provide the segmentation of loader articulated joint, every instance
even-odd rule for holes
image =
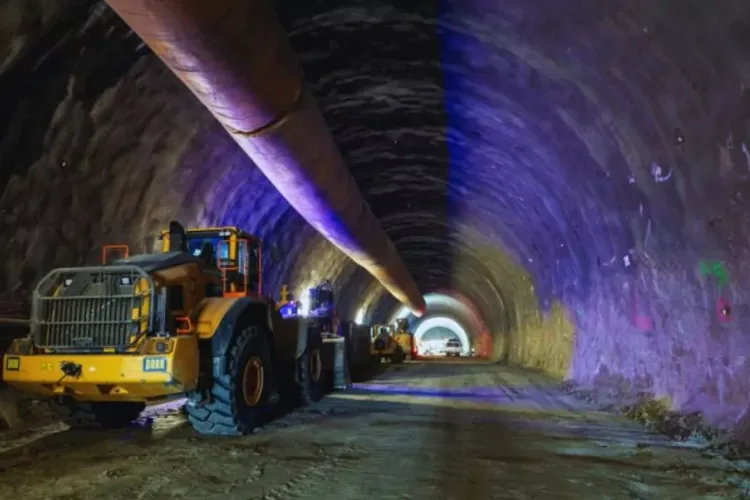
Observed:
[[[60,364],[60,368],[64,375],[76,378],[80,377],[82,373],[82,365],[67,361],[62,361]]]

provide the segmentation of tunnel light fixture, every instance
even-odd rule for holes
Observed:
[[[300,299],[298,302],[298,310],[297,312],[298,316],[304,317],[308,316],[310,312],[311,302],[310,295],[311,287],[304,287],[305,293],[300,294]]]
[[[396,314],[392,317],[390,322],[387,324],[395,324],[398,319],[403,319],[408,318],[411,314],[411,312],[408,307],[404,306],[401,306],[398,310]]]
[[[365,314],[366,311],[364,307],[363,307],[358,310],[358,311],[355,317],[355,323],[361,326],[364,322],[364,318]]]

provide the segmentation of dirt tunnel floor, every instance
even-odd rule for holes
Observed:
[[[327,397],[317,409],[291,413],[246,438],[204,438],[196,436],[179,413],[164,410],[134,427],[118,432],[78,432],[50,425],[18,442],[0,436],[0,499],[204,499],[434,499],[646,499],[741,498],[747,467],[644,431],[639,425],[616,416],[595,412],[585,403],[559,392],[554,383],[534,373],[470,361],[414,363],[391,367],[373,382]]]

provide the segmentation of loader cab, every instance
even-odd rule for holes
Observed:
[[[207,266],[217,268],[221,275],[223,297],[261,296],[262,291],[262,260],[260,239],[235,227],[226,227],[186,229],[172,227],[161,232],[162,252],[183,251],[203,260]]]
[[[379,337],[383,338],[391,336],[391,327],[387,325],[376,325],[371,326],[370,333],[371,340],[373,341]]]
[[[332,315],[334,312],[334,295],[332,286],[329,280],[325,280],[319,285],[309,289],[310,307],[310,316],[323,316]]]
[[[280,294],[280,300],[276,304],[276,308],[283,318],[288,318],[298,316],[298,302],[294,300],[292,295],[289,290],[288,285],[284,284],[281,289]]]
[[[400,318],[396,320],[396,328],[399,333],[409,333],[408,323],[407,319],[403,318]]]

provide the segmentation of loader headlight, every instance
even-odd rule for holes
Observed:
[[[22,338],[13,340],[7,351],[8,354],[13,354],[26,355],[31,354],[32,350],[32,344],[29,338]]]
[[[73,283],[73,279],[69,278],[64,280],[63,285],[64,287],[68,287]]]
[[[173,344],[172,340],[164,338],[152,338],[144,342],[139,350],[141,355],[142,354],[146,355],[151,354],[168,354],[172,352],[173,348]]]
[[[123,276],[121,277],[120,278],[120,285],[124,286],[128,286],[132,285],[132,281],[131,277],[127,276]]]

